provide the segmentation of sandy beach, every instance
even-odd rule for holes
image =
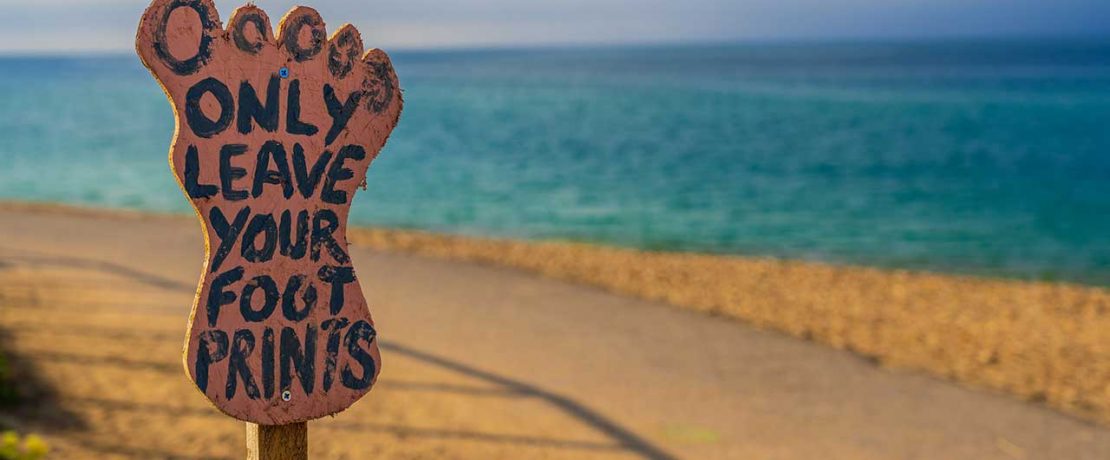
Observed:
[[[1100,288],[877,270],[785,261],[642,252],[574,244],[498,241],[383,230],[357,230],[350,233],[353,260],[378,325],[383,357],[382,377],[369,396],[339,416],[310,423],[310,447],[313,458],[999,458],[1108,458],[1110,452],[1110,367],[1110,293]],[[243,424],[222,416],[186,381],[180,359],[187,317],[204,251],[194,217],[8,203],[0,206],[0,338],[31,401],[0,422],[45,436],[58,458],[239,458],[243,450]],[[123,358],[123,351],[139,349],[142,358]]]

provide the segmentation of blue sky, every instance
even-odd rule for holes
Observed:
[[[547,0],[308,0],[296,1],[260,0],[255,2],[276,18],[296,3],[316,7],[333,28],[347,21],[359,26],[368,45],[396,49],[453,47],[711,41],[849,39],[1056,36],[1110,36],[1110,0]],[[108,0],[0,0],[5,27],[0,28],[0,52],[124,51],[132,48],[135,23],[148,1]],[[216,1],[223,19],[241,2]]]

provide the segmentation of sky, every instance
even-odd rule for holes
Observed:
[[[1063,36],[1110,37],[1110,0],[540,0],[304,0],[300,1],[256,0],[275,20],[296,3],[316,7],[332,29],[348,21],[359,28],[368,46],[392,49],[697,42],[784,41],[811,40],[993,38]],[[52,53],[132,50],[136,23],[148,1],[109,0],[0,0],[4,27],[0,27],[0,53]],[[242,3],[216,0],[223,20]]]

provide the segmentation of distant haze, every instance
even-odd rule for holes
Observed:
[[[359,27],[369,45],[390,48],[498,47],[506,46],[770,40],[856,39],[915,39],[966,37],[1110,36],[1110,0],[747,0],[547,0],[542,2],[521,0],[339,0],[263,1],[256,2],[276,20],[295,3],[316,7],[333,28],[347,21]],[[132,48],[135,23],[148,2],[119,0],[0,0],[4,25],[0,30],[0,52],[126,51]],[[224,20],[240,1],[216,1]]]

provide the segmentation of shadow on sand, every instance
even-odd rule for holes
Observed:
[[[42,376],[36,366],[33,358],[11,352],[12,336],[7,330],[0,328],[0,376],[3,380],[0,384],[4,386],[5,397],[0,400],[0,430],[12,429],[23,432],[39,431],[45,428],[57,430],[85,429],[85,422],[70,409],[61,405],[56,391]],[[2,298],[0,300],[0,308],[3,308]]]
[[[667,460],[675,457],[612,420],[583,404],[535,385],[474,367],[396,342],[381,341],[383,353],[391,353],[428,364],[450,372],[484,381],[497,387],[492,389],[433,382],[393,382],[391,388],[413,391],[445,392],[468,397],[506,397],[533,398],[577,420],[608,439],[610,443],[480,432],[457,429],[430,429],[391,424],[337,421],[329,424],[329,428],[351,431],[376,431],[408,436],[447,440],[461,440],[524,445],[558,449],[622,452],[653,460]],[[33,363],[57,363],[89,367],[91,372],[102,367],[113,367],[127,371],[144,371],[165,374],[165,378],[179,378],[180,364],[172,361],[143,361],[111,356],[94,356],[68,350],[34,350],[12,357],[23,382],[34,391],[30,404],[11,413],[29,428],[46,431],[81,430],[87,427],[75,408],[92,406],[106,411],[123,412],[163,413],[172,416],[225,417],[212,408],[185,408],[117,399],[86,396],[61,398],[42,378],[37,378]],[[196,291],[194,286],[113,262],[64,256],[1,251],[8,267],[13,263],[33,268],[53,266],[88,270],[116,276],[151,287],[191,295]],[[40,318],[34,321],[0,322],[0,328],[18,329],[21,334],[61,334],[132,343],[137,339],[180,341],[181,336],[155,330],[111,328],[85,325],[70,327]],[[77,443],[92,451],[146,457],[191,458],[174,453],[137,449],[127,445],[83,439]],[[7,308],[6,299],[0,298],[0,308]],[[6,343],[0,329],[0,346]]]

